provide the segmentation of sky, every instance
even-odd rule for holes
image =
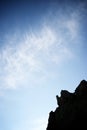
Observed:
[[[45,130],[47,126],[49,113],[52,109],[54,112],[57,106],[56,95],[60,95],[60,90],[67,90],[70,92],[74,92],[76,88],[83,79],[87,80],[87,57],[86,59],[87,51],[87,4],[86,0],[1,0],[0,3],[0,129],[3,130]]]

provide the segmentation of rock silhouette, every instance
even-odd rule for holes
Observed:
[[[61,90],[61,95],[59,98],[58,94],[56,97],[58,106],[54,112],[52,110],[49,114],[48,123],[46,130],[54,130],[71,129],[79,129],[77,128],[83,129],[87,129],[87,82],[86,80],[82,80],[73,93],[71,93],[66,90]]]

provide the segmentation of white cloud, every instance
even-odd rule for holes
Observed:
[[[43,73],[45,71],[46,64],[48,61],[52,63],[53,61],[55,64],[57,60],[57,63],[61,61],[59,60],[62,59],[62,60],[70,54],[69,50],[67,49],[69,48],[65,49],[64,50],[65,46],[61,47],[61,44],[58,42],[63,38],[59,37],[59,39],[58,39],[55,33],[51,27],[46,27],[46,26],[41,29],[40,32],[31,33],[27,33],[20,41],[14,40],[11,43],[13,44],[7,44],[0,54],[0,58],[1,62],[0,69],[1,67],[0,73],[2,73],[2,79],[0,79],[2,83],[2,87],[3,86],[6,88],[16,88],[22,84],[24,83],[22,82],[27,82],[27,80],[31,81],[31,77],[32,73],[34,74],[39,72]],[[16,47],[14,42],[14,41],[16,42]],[[11,35],[11,39],[12,41],[12,37]],[[10,43],[10,38],[9,41]],[[18,39],[17,37],[16,39]]]
[[[65,23],[65,26],[68,30],[70,32],[68,32],[72,39],[76,39],[78,37],[79,31],[79,15],[77,11],[72,13],[71,14],[70,19],[69,17]]]
[[[0,54],[0,58],[1,62],[0,67],[0,73],[2,73],[2,75],[0,79],[2,84],[5,88],[12,88],[12,89],[17,87],[20,86],[20,82],[22,84],[27,78],[31,78],[32,73],[40,71],[42,71],[42,69],[43,63],[39,60],[41,60],[41,52],[43,51],[48,52],[49,49],[52,44],[54,44],[55,40],[55,38],[54,34],[50,28],[45,27],[39,32],[37,34],[33,33],[27,33],[22,40],[18,41],[16,40],[18,39],[17,37],[13,38],[13,42],[12,40],[12,36],[11,35],[11,40],[10,42],[10,37],[7,42],[8,44],[5,43],[5,47],[3,49]],[[15,43],[16,41],[16,45],[15,47]]]
[[[41,31],[36,33],[32,33],[29,35],[27,35],[28,44],[29,42],[33,45],[30,45],[36,48],[34,48],[35,50],[35,52],[37,48],[37,51],[45,51],[43,50],[47,51],[45,50],[49,51],[47,50],[54,44],[56,40],[56,37],[55,32],[50,28],[52,27],[45,26],[41,29],[43,30],[39,30]]]
[[[46,23],[44,24],[43,25],[41,30],[32,31],[28,31],[27,29],[26,33],[18,35],[10,35],[7,39],[6,43],[4,49],[3,47],[0,53],[0,61],[1,59],[0,68],[0,73],[1,75],[0,80],[1,84],[1,88],[8,88],[13,89],[18,87],[29,82],[34,82],[32,81],[39,80],[40,82],[40,76],[42,81],[42,79],[45,79],[41,77],[46,77],[46,73],[48,64],[48,61],[50,65],[55,64],[60,64],[66,60],[66,61],[72,58],[73,56],[73,52],[72,52],[69,44],[72,44],[72,39],[76,40],[78,37],[78,25],[79,27],[78,19],[75,19],[76,15],[73,14],[72,16],[72,13],[70,18],[66,17],[60,17],[60,19],[56,18],[54,24],[55,22],[55,26],[52,26],[51,22],[52,21],[46,20],[49,21],[49,27]],[[38,77],[39,75],[39,79]]]

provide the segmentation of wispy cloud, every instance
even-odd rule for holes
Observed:
[[[30,33],[30,32],[25,34],[22,40],[18,41],[16,39],[16,42],[14,39],[11,43],[13,44],[10,44],[10,38],[9,40],[9,44],[6,45],[6,42],[5,44],[5,48],[1,51],[0,56],[1,63],[0,64],[0,73],[2,73],[0,79],[0,80],[2,84],[5,88],[15,88],[19,86],[26,80],[28,79],[26,78],[31,78],[32,73],[39,72],[44,72],[46,65],[48,61],[49,60],[52,64],[52,62],[59,61],[64,58],[65,54],[68,55],[69,55],[69,52],[68,47],[66,50],[64,46],[62,47],[58,47],[60,46],[58,42],[59,41],[56,36],[55,32],[50,28],[52,27],[46,27],[46,26],[42,28],[43,29],[39,31],[41,32],[33,33],[34,32]],[[14,40],[16,43],[16,46],[14,42]],[[11,35],[11,39],[12,41],[12,37]],[[7,42],[8,43],[8,40]]]
[[[79,37],[79,27],[80,27],[79,23],[79,19],[78,10],[75,15],[75,11],[72,12],[71,11],[69,16],[62,16],[58,18],[59,17],[51,16],[53,17],[53,21],[50,20],[50,18],[46,18],[45,22],[42,23],[42,28],[38,30],[34,31],[36,30],[29,31],[31,30],[27,30],[26,33],[18,35],[16,32],[15,35],[13,35],[7,36],[7,41],[6,39],[4,45],[0,51],[0,75],[1,89],[5,89],[9,88],[11,89],[15,89],[20,86],[24,86],[22,85],[27,83],[25,82],[32,82],[38,79],[40,82],[40,79],[41,75],[46,77],[46,75],[48,63],[48,61],[50,65],[57,64],[57,65],[60,64],[66,60],[66,61],[73,58],[74,55],[70,45],[73,44],[74,40],[76,42]],[[48,24],[49,22],[49,26]],[[39,75],[39,79],[38,77]]]

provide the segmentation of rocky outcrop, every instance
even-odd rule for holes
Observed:
[[[73,93],[71,93],[66,90],[61,90],[61,94],[59,95],[61,95],[59,98],[58,94],[56,97],[58,106],[54,112],[52,110],[49,114],[48,124],[46,130],[54,130],[71,129],[76,129],[78,128],[87,129],[87,82],[86,80],[82,80]]]

